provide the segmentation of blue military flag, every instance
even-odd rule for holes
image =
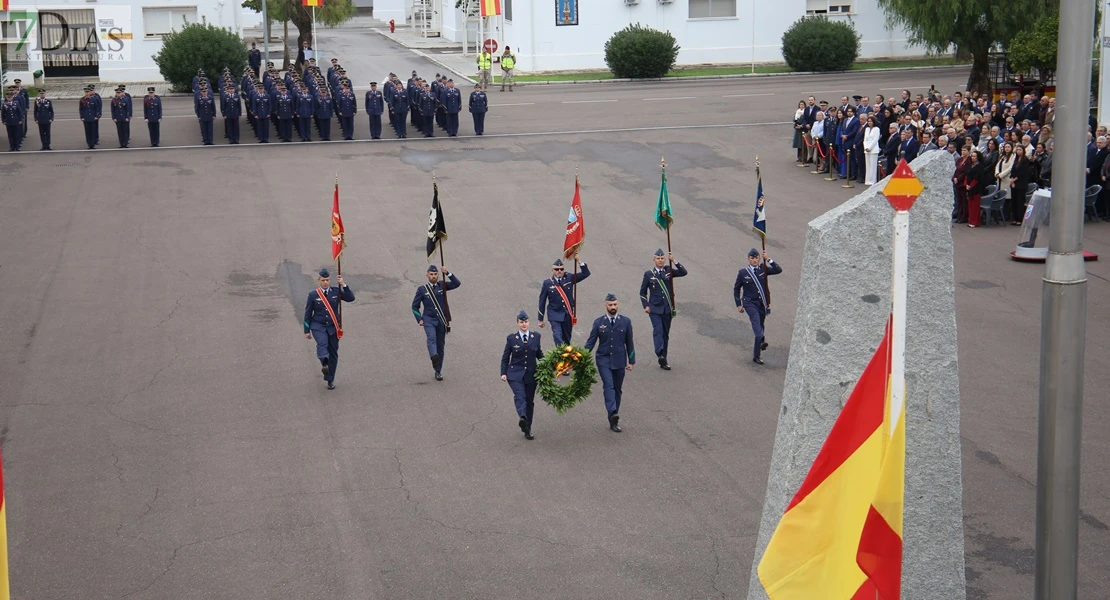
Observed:
[[[757,184],[756,201],[753,219],[753,230],[765,239],[766,232],[765,198],[763,192],[761,177],[757,166]]]

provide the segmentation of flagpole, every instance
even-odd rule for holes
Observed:
[[[761,256],[763,263],[763,285],[766,297],[766,301],[768,312],[770,312],[771,302],[771,294],[770,294],[766,259]],[[757,177],[757,182],[761,182],[760,162],[757,155],[755,158]],[[761,233],[760,238],[761,236],[762,254],[766,253],[766,233]]]
[[[440,279],[441,286],[444,298],[444,308],[445,332],[450,333],[450,312],[447,294],[447,288],[446,281],[447,273],[443,271],[443,275]],[[445,264],[443,242],[443,238],[439,238],[437,233],[437,242],[439,247],[440,259],[440,267],[442,272]],[[433,186],[438,189],[436,174],[433,171]],[[439,210],[442,214],[442,200],[440,197],[439,202]]]
[[[316,7],[314,4],[312,7],[312,44],[314,51],[314,55],[317,59],[317,63],[320,64],[320,57],[318,44],[318,40],[316,32]]]
[[[337,283],[338,281],[338,277],[341,277],[341,257],[344,233],[340,233],[340,255],[336,257]],[[339,323],[337,328],[342,329],[342,287],[340,287],[340,301],[338,304],[338,311],[337,315]],[[339,186],[338,179],[338,174],[336,171],[335,180],[335,192],[337,198]],[[335,218],[333,214],[333,219]]]
[[[891,385],[889,430],[888,435],[893,435],[899,416],[903,409],[905,394],[905,358],[908,282],[909,214],[908,210],[896,210],[893,219],[893,251],[892,284]]]
[[[671,294],[671,303],[672,315],[677,312],[677,305],[675,289],[675,280],[673,273],[674,264],[671,260],[671,255],[672,251],[671,244],[671,234],[670,230],[671,220],[671,215],[667,214],[668,222],[666,230],[667,238],[667,242],[668,262],[672,270],[671,283],[672,287]],[[665,178],[665,156],[661,156],[661,168]]]
[[[577,310],[577,295],[576,291],[579,262],[578,255],[578,247],[576,247],[573,258],[574,258],[574,275],[572,281],[572,304],[571,308],[572,314],[572,324],[576,320]],[[579,166],[576,162],[576,193],[579,189]],[[567,343],[571,343],[569,339]]]

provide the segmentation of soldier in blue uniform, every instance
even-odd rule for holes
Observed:
[[[325,141],[331,141],[331,128],[333,113],[333,102],[328,92],[327,87],[318,85],[314,100],[315,105],[314,116],[321,139]]]
[[[588,278],[591,273],[586,263],[580,262],[581,272],[569,276],[565,275],[565,268],[561,259],[556,259],[552,266],[552,277],[543,281],[539,298],[538,321],[541,328],[545,327],[545,312],[552,325],[552,333],[555,346],[558,347],[572,342],[572,330],[576,316],[571,312],[576,305],[574,290],[574,284]]]
[[[585,347],[593,352],[603,384],[604,400],[607,412],[610,429],[617,433],[622,432],[619,424],[623,382],[626,371],[631,371],[635,363],[635,354],[632,323],[629,318],[618,313],[619,304],[617,298],[612,292],[605,296],[605,306],[606,314],[598,318],[594,322]],[[593,351],[596,344],[597,350]]]
[[[399,81],[395,86],[394,92],[391,97],[391,105],[394,116],[394,124],[398,138],[403,139],[407,137],[406,124],[408,108],[408,102],[407,97],[401,88]]]
[[[354,294],[344,282],[341,275],[337,276],[338,287],[330,287],[330,274],[327,269],[321,269],[318,274],[318,288],[310,292],[307,298],[304,319],[304,333],[306,338],[315,340],[317,357],[320,362],[322,374],[329,390],[335,389],[334,382],[338,359],[339,331],[342,327],[340,316],[340,300],[350,303],[355,300]]]
[[[481,84],[477,83],[474,90],[471,94],[469,100],[469,110],[472,114],[475,134],[480,136],[484,134],[484,122],[486,114],[488,111],[488,100],[486,94],[481,88]]]
[[[41,150],[47,151],[51,150],[51,126],[55,116],[52,101],[46,98],[46,90],[40,88],[38,98],[35,103],[34,108],[34,119],[38,126],[41,145]]]
[[[252,109],[256,118],[257,136],[260,143],[268,143],[271,112],[270,96],[266,93],[263,83],[255,83],[255,92],[252,98]]]
[[[340,93],[336,95],[337,110],[340,126],[344,140],[352,140],[354,133],[354,116],[357,112],[357,99],[351,91],[349,84],[343,82]]]
[[[144,119],[148,125],[151,147],[158,147],[160,142],[160,123],[162,119],[162,103],[160,98],[155,93],[155,87],[147,87],[147,94],[143,100]]]
[[[764,323],[767,312],[767,299],[764,284],[764,271],[768,275],[775,275],[782,272],[782,268],[768,257],[766,252],[761,253],[764,263],[760,263],[760,252],[753,247],[748,253],[748,264],[746,268],[739,270],[734,286],[734,298],[738,311],[742,314],[746,312],[750,320],[754,336],[754,345],[753,362],[763,365],[760,352],[768,347],[764,335]]]
[[[429,85],[425,84],[424,90],[420,95],[419,110],[421,114],[421,120],[422,130],[424,137],[434,137],[434,117],[437,106],[436,100],[432,93]]]
[[[436,122],[442,129],[447,130],[446,97],[447,89],[447,75],[442,75],[438,87],[432,90],[437,100]]]
[[[111,114],[117,130],[118,140],[121,148],[125,148],[129,145],[130,131],[130,120],[132,116],[132,106],[125,96],[123,88],[115,88],[116,95],[111,102]]]
[[[92,98],[95,105],[96,117],[96,126],[94,129],[95,141],[94,145],[99,145],[100,141],[99,132],[99,119],[102,115],[103,110],[103,100],[100,94],[95,91],[95,85],[90,84],[86,87],[92,92]]]
[[[26,119],[26,115],[21,103],[18,98],[18,92],[16,88],[9,88],[8,99],[0,102],[0,121],[2,121],[6,128],[10,152],[18,151],[21,147],[22,139],[22,127]]]
[[[248,54],[248,61],[250,68],[254,73],[258,73],[261,69],[262,58],[261,51],[257,49],[255,42],[251,42],[251,49]]]
[[[225,130],[225,134],[230,144],[239,144],[240,140],[240,119],[242,111],[242,107],[240,96],[232,85],[228,84],[222,99],[221,110],[224,120]]]
[[[686,276],[688,271],[669,254],[665,255],[662,249],[657,249],[653,255],[654,268],[644,273],[640,291],[641,302],[652,323],[654,348],[660,367],[665,370],[671,369],[667,359],[669,346],[669,335],[672,319],[674,315],[673,286],[673,278]],[[674,263],[674,268],[667,264],[668,260]]]
[[[524,434],[526,440],[534,440],[531,429],[534,411],[534,399],[537,385],[535,379],[537,361],[544,356],[540,346],[541,338],[539,333],[529,332],[529,319],[527,313],[522,310],[516,316],[518,331],[507,336],[501,360],[501,380],[508,383],[513,393],[515,407],[518,415],[518,425]]]
[[[198,117],[203,145],[213,145],[213,138],[214,120],[216,116],[216,107],[214,99],[210,97],[207,88],[203,87],[200,90],[200,94],[195,102],[195,113]]]
[[[296,110],[297,130],[302,142],[311,142],[312,120],[315,109],[313,97],[308,94],[306,89],[303,88],[297,91],[295,99],[296,103]]]
[[[412,311],[417,322],[424,329],[428,351],[437,381],[443,381],[441,373],[445,348],[447,306],[443,286],[439,282],[439,269],[434,265],[429,265],[426,275],[428,282],[424,285],[417,287],[412,304]],[[444,265],[443,273],[447,291],[458,288],[462,283]]]
[[[365,109],[369,118],[369,126],[371,139],[380,139],[382,130],[382,115],[385,111],[385,106],[382,92],[378,90],[376,82],[370,82],[370,90],[366,92],[365,99]]]
[[[16,93],[16,99],[20,104],[23,110],[24,119],[20,127],[20,148],[25,137],[26,137],[29,124],[26,117],[31,114],[31,106],[28,92],[22,85],[21,79],[13,79],[14,86]]]
[[[292,120],[294,116],[294,102],[284,86],[279,84],[273,110],[277,118],[278,129],[277,133],[282,142],[292,142]]]
[[[99,142],[98,126],[101,113],[101,106],[97,101],[95,93],[90,85],[85,88],[85,96],[79,100],[79,113],[80,119],[83,123],[86,143],[89,149],[93,149]]]
[[[459,125],[459,114],[462,108],[461,91],[454,87],[453,79],[449,79],[447,83],[447,87],[444,93],[444,102],[446,117],[446,129],[449,137],[457,136]]]

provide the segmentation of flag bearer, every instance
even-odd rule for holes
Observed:
[[[590,270],[584,261],[580,263],[581,271],[568,277],[565,273],[565,268],[561,259],[556,259],[552,266],[552,276],[542,282],[539,300],[538,319],[540,328],[545,327],[544,316],[547,312],[548,320],[552,322],[552,333],[555,346],[558,347],[572,342],[572,328],[577,319],[573,311],[575,306],[574,285],[590,276]]]
[[[739,313],[748,315],[754,333],[754,343],[753,362],[762,365],[761,352],[768,347],[765,337],[764,323],[767,312],[767,296],[764,275],[775,275],[782,272],[782,268],[767,256],[766,252],[762,253],[763,263],[760,262],[760,252],[753,247],[748,253],[748,265],[739,271],[734,286],[734,299]]]
[[[669,346],[669,335],[672,319],[675,314],[673,296],[673,277],[686,277],[687,271],[669,252],[665,255],[662,249],[657,249],[654,254],[654,267],[644,273],[640,291],[641,302],[652,323],[654,348],[660,367],[665,370],[671,369],[667,359]],[[673,269],[668,263],[668,258],[674,265]]]
[[[309,293],[307,298],[303,325],[306,339],[314,339],[316,344],[316,353],[321,366],[321,372],[329,390],[335,389],[334,381],[338,359],[338,350],[342,327],[338,315],[341,311],[340,301],[351,303],[355,300],[354,294],[344,282],[341,275],[337,276],[338,287],[330,286],[330,272],[326,269],[321,269],[318,274],[318,288]]]
[[[447,320],[447,309],[444,286],[439,283],[439,269],[434,264],[427,267],[427,281],[424,285],[417,287],[411,308],[418,325],[424,329],[428,351],[437,381],[443,381],[441,373],[444,355]],[[447,291],[458,288],[462,283],[444,266],[442,270]]]

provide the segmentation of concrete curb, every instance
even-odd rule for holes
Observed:
[[[471,84],[478,83],[476,80],[454,68],[430,54],[424,51],[425,49],[414,47],[388,34],[384,30],[373,28],[371,30],[388,40],[396,44],[409,50],[443,69],[447,70]]]
[[[630,83],[657,82],[665,83],[670,82],[686,82],[694,80],[708,80],[803,76],[809,75],[852,74],[875,72],[889,72],[950,69],[961,68],[965,65],[938,65],[934,66],[902,67],[869,69],[861,71],[794,72],[734,74],[691,76],[681,76],[660,78],[638,79],[604,79],[561,81],[557,80],[539,81],[518,81],[516,85],[526,86],[535,85],[611,84]]]

